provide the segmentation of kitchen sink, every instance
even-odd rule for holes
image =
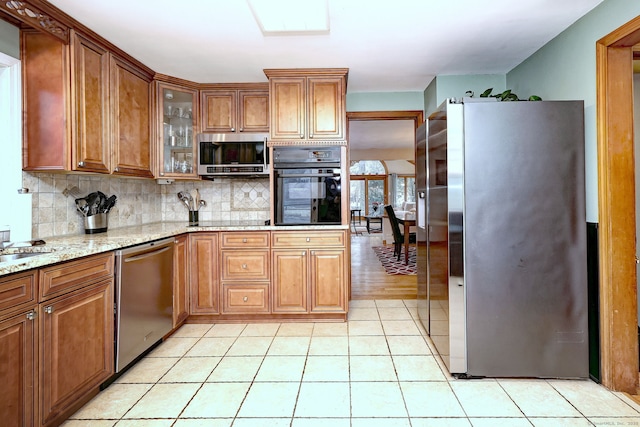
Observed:
[[[33,257],[36,256],[42,255],[46,252],[35,252],[33,253],[20,253],[6,254],[0,255],[0,263],[12,261],[20,259]]]

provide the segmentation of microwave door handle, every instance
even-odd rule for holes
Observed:
[[[282,173],[279,175],[283,178],[303,178],[324,177],[334,177],[338,175],[331,173],[326,173],[312,174],[308,173],[304,174],[290,174]]]

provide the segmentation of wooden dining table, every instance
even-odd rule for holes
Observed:
[[[405,261],[405,265],[408,264],[409,254],[408,250],[409,248],[409,244],[410,236],[409,238],[410,231],[410,227],[415,226],[416,224],[416,219],[414,218],[409,219],[403,218],[398,218],[398,223],[404,226],[403,236],[404,238],[403,247],[404,245]]]

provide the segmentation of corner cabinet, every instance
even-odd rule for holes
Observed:
[[[202,132],[229,133],[247,132],[264,133],[269,132],[269,91],[268,84],[258,83],[239,83],[235,84],[211,84],[200,86],[202,117]]]
[[[272,141],[344,141],[346,137],[346,89],[348,69],[265,69],[265,73],[269,79],[270,111],[270,136]]]
[[[152,72],[122,58],[98,43],[71,30],[70,46],[38,31],[21,30],[21,52],[23,76],[24,127],[23,132],[23,169],[31,171],[65,172],[74,171],[89,172],[138,177],[153,177],[151,169],[151,90]]]
[[[348,271],[344,231],[327,231],[289,232],[272,232],[272,243],[273,276],[272,285],[272,313],[298,313],[302,314],[335,313],[347,313],[348,303]]]
[[[164,178],[187,179],[198,179],[196,162],[197,156],[195,138],[197,133],[198,101],[198,90],[163,82],[156,82],[156,114],[159,124],[157,132],[158,136],[156,144],[158,148],[158,176]]]

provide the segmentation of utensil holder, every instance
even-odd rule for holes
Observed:
[[[88,216],[84,218],[85,234],[94,234],[99,233],[106,232],[108,227],[108,213],[100,213],[94,215]]]
[[[189,211],[189,225],[192,226],[197,226],[199,221],[199,218],[198,211]]]

